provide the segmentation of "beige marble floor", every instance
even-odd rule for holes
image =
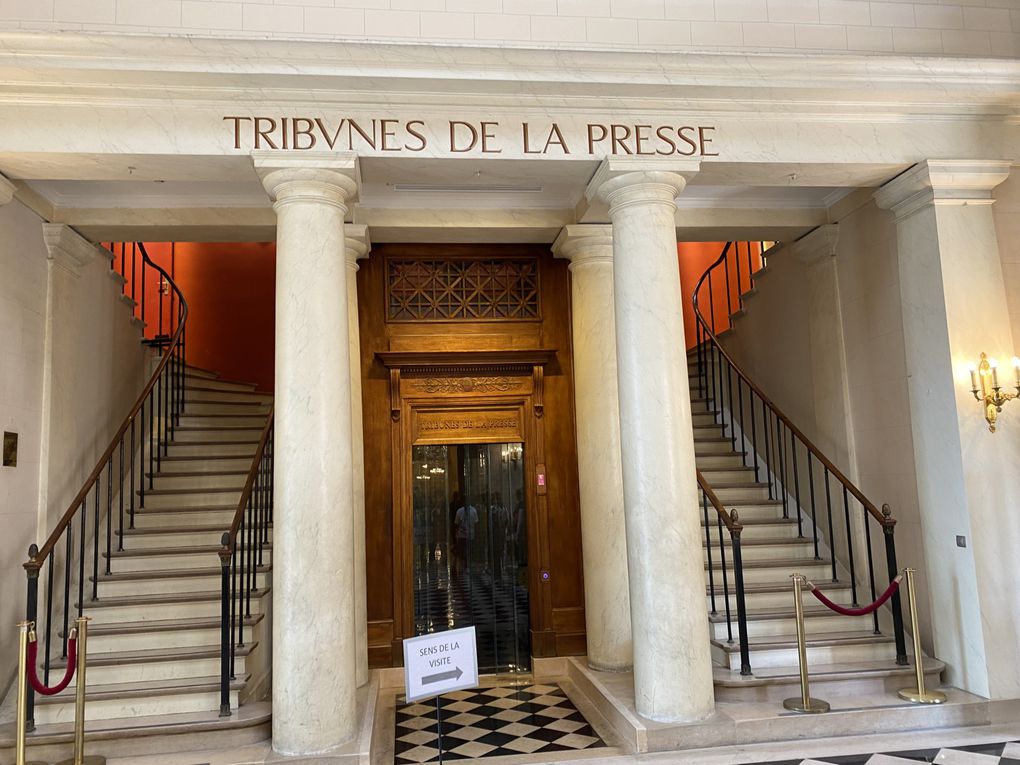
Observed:
[[[742,763],[833,755],[896,750],[924,747],[961,745],[1020,739],[1020,722],[1003,725],[865,736],[845,737],[792,742],[785,742],[650,754],[637,756],[615,753],[585,758],[564,758],[572,765],[595,763],[599,765],[629,765],[641,763],[682,763],[686,765],[738,765]],[[263,765],[270,753],[270,746],[263,744],[228,751],[187,753],[111,759],[107,765]],[[513,758],[500,758],[499,764],[494,760],[478,760],[485,765],[531,765],[564,761],[544,756],[523,756]]]

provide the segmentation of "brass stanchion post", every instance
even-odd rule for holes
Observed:
[[[15,747],[16,765],[25,765],[26,735],[27,675],[27,654],[29,630],[34,626],[32,622],[23,621],[18,624],[19,632],[19,652],[16,703],[16,738]]]
[[[85,756],[85,705],[87,650],[87,637],[89,617],[78,617],[76,621],[77,635],[77,649],[75,711],[74,746],[74,757],[63,761],[58,765],[105,765],[107,758],[100,756]]]
[[[794,597],[801,691],[801,697],[784,699],[783,705],[786,709],[801,713],[823,713],[829,711],[830,705],[824,700],[810,698],[808,672],[802,596],[802,588],[806,578],[800,574],[792,574]]]
[[[924,682],[923,659],[919,631],[914,578],[915,569],[908,567],[905,571],[911,622],[911,630],[913,639],[916,687],[898,690],[899,697],[910,702],[920,704],[940,704],[945,702],[947,698],[943,692],[936,690],[926,691]]]
[[[28,621],[18,622],[19,634],[19,651],[16,699],[15,745],[15,765],[42,765],[42,763],[34,762],[26,763],[26,745],[27,729],[26,712],[28,693],[28,666],[27,651],[31,633],[35,627],[34,622]]]

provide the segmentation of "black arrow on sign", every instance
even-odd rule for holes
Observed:
[[[463,674],[462,670],[458,667],[453,670],[450,670],[422,677],[422,684],[426,685],[453,679],[459,680]]]

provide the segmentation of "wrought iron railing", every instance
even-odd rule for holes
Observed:
[[[82,614],[88,601],[98,601],[100,574],[110,575],[113,553],[123,550],[125,533],[134,528],[136,509],[144,507],[146,491],[153,488],[153,474],[157,472],[184,407],[185,375],[185,329],[188,307],[179,289],[162,267],[152,261],[143,245],[137,243],[138,262],[131,267],[143,284],[153,277],[168,285],[173,305],[160,332],[147,336],[149,344],[161,351],[158,364],[96,464],[42,546],[31,545],[24,567],[27,575],[26,619],[34,623],[43,645],[42,658],[43,682],[48,684],[51,668],[59,659],[66,659],[71,621]],[[30,729],[34,728],[35,693],[29,688],[25,719]],[[43,614],[39,613],[40,586],[44,589]]]
[[[736,616],[742,675],[751,675],[750,655],[748,639],[741,539],[742,527],[737,511],[727,511],[699,469],[696,475],[700,490],[707,559],[709,596],[712,616],[719,615],[718,595],[721,590],[722,608],[726,618],[727,642],[732,644],[734,639],[733,629],[734,611]],[[733,583],[731,588],[727,557],[726,542],[727,534],[730,542],[730,558],[732,562]],[[717,531],[713,539],[713,526]],[[731,599],[735,607],[731,606]]]
[[[895,523],[887,504],[880,509],[812,442],[744,372],[720,343],[716,334],[729,326],[730,316],[743,306],[743,296],[753,287],[755,270],[764,264],[770,252],[754,251],[756,243],[729,243],[700,278],[694,290],[696,381],[698,390],[745,467],[753,468],[755,483],[764,479],[770,501],[781,501],[784,520],[795,514],[799,539],[811,535],[815,560],[828,560],[832,582],[839,582],[839,565],[846,566],[853,604],[857,606],[859,590],[869,589],[871,602],[877,597],[876,563],[873,551],[873,532],[880,532],[884,541],[887,581],[891,582],[898,574],[894,534]],[[907,663],[900,595],[895,594],[891,603],[892,625],[898,664]],[[879,633],[879,612],[874,613],[874,632]]]
[[[245,625],[252,617],[251,605],[253,596],[258,597],[260,593],[258,577],[265,564],[264,556],[270,543],[270,533],[273,517],[274,411],[271,407],[248,473],[230,528],[223,534],[219,554],[221,570],[221,631],[220,716],[231,716],[230,685],[235,675],[236,650],[245,646]]]

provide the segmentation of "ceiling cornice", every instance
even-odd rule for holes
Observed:
[[[519,108],[524,105],[561,110],[589,108],[653,112],[682,109],[705,113],[790,115],[790,111],[834,117],[906,120],[933,116],[1015,119],[1020,110],[1020,61],[1004,59],[863,55],[634,51],[431,45],[390,43],[260,40],[105,34],[0,32],[0,99],[42,104],[100,103],[145,105],[170,102],[209,103],[223,101],[347,107],[395,104],[440,108],[447,105]]]

